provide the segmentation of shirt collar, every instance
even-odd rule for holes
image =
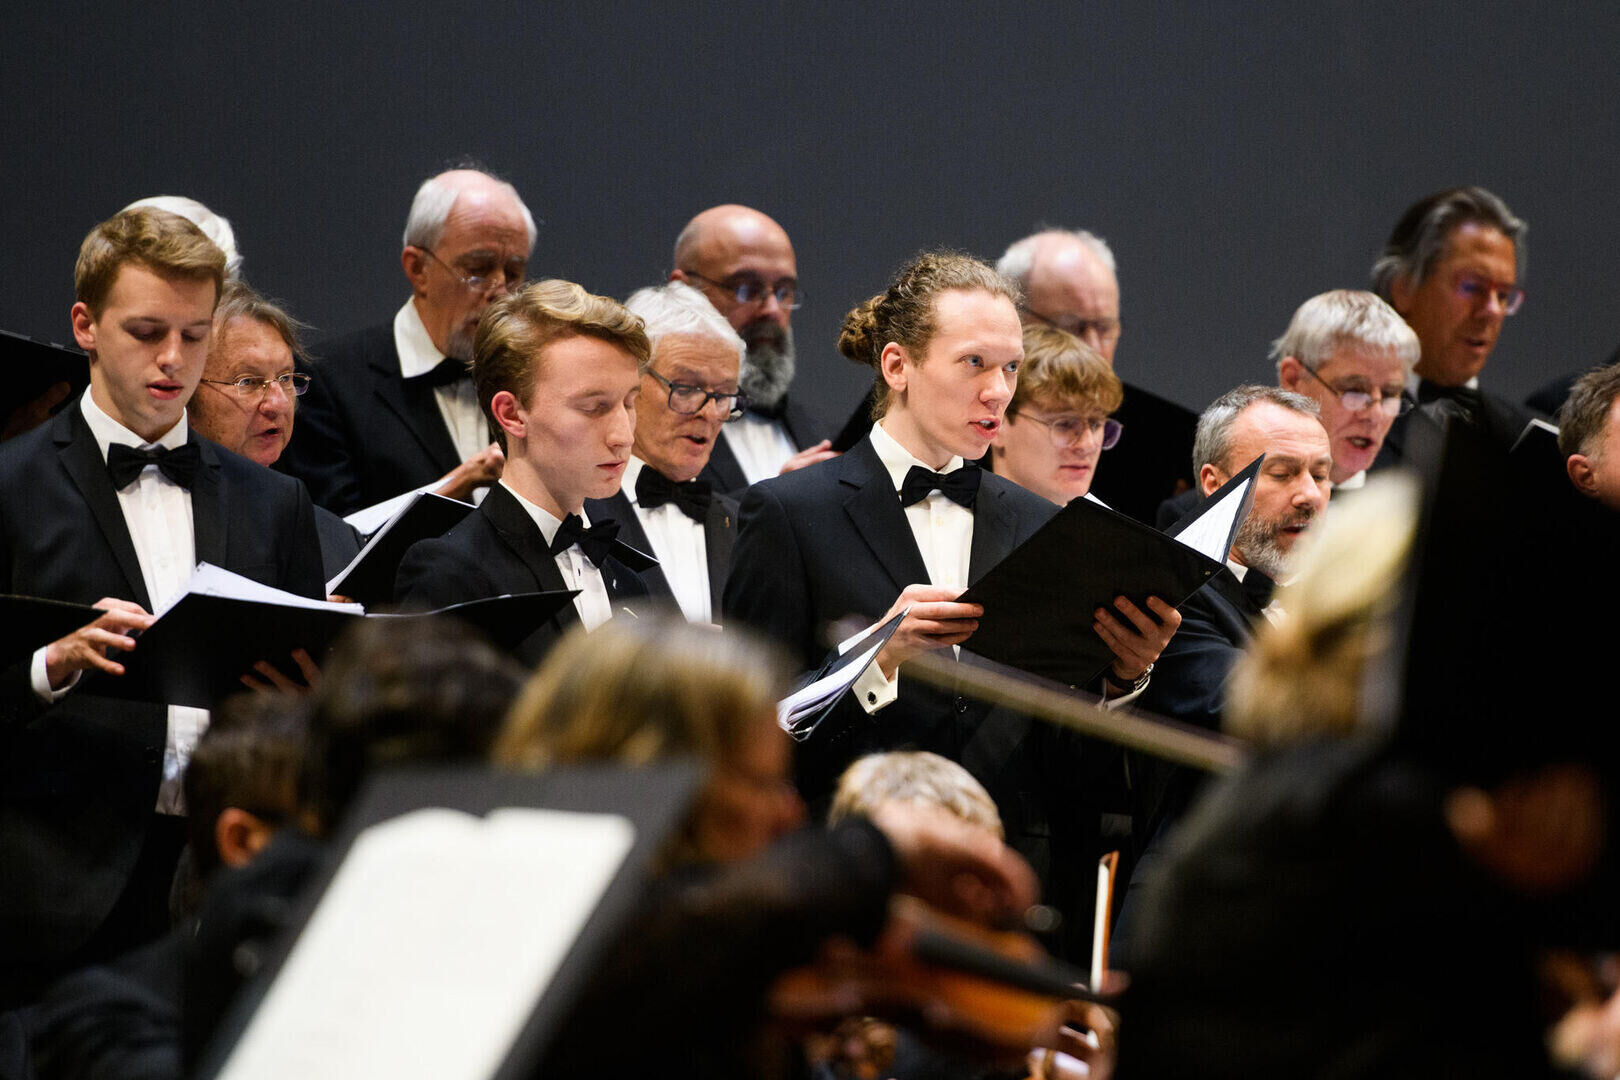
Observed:
[[[1416,399],[1419,385],[1423,381],[1422,377],[1413,372],[1406,381],[1406,389],[1410,397]],[[1476,375],[1465,382],[1464,387],[1475,390],[1479,390],[1479,381]]]
[[[393,324],[394,341],[399,358],[402,376],[407,379],[428,373],[447,357],[434,345],[417,308],[414,298],[408,299],[396,315]]]
[[[112,418],[94,402],[91,392],[87,389],[81,396],[81,412],[105,461],[109,446],[114,444],[146,449],[159,446],[172,450],[184,445],[188,439],[188,426],[186,414],[182,412],[176,424],[154,442],[147,442]]]
[[[501,479],[496,481],[511,494],[535,523],[541,532],[546,544],[550,545],[562,522],[549,512],[526,498]],[[583,508],[578,513],[583,526],[590,527],[590,522]]]
[[[933,472],[932,467],[914,456],[897,442],[885,429],[881,420],[872,427],[870,436],[874,449],[889,475],[896,491],[900,490],[910,469],[915,466]],[[964,466],[964,459],[954,455],[938,473],[949,474]]]
[[[1337,491],[1357,490],[1364,487],[1367,481],[1367,470],[1362,470],[1340,483],[1333,484],[1332,488]]]
[[[1243,581],[1249,569],[1247,566],[1229,558],[1226,561],[1226,565],[1239,582]]]

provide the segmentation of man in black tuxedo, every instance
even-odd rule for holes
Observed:
[[[617,494],[635,436],[635,404],[650,351],[640,320],[612,299],[592,295],[571,282],[546,279],[495,301],[481,320],[474,348],[473,374],[482,408],[498,428],[507,452],[506,470],[476,511],[442,537],[419,542],[406,553],[396,579],[396,598],[411,607],[434,608],[501,595],[568,589],[580,590],[572,605],[534,630],[517,649],[519,658],[533,665],[576,622],[593,629],[610,619],[620,602],[648,595],[639,573],[657,562],[618,538],[618,522],[591,523],[585,502]]]
[[[1080,337],[1112,365],[1122,333],[1120,297],[1114,254],[1106,242],[1090,232],[1054,229],[1037,232],[1012,244],[997,263],[997,270],[1017,281],[1025,293],[1020,312],[1024,322],[1043,322]],[[1109,452],[1108,467],[1099,470],[1090,492],[1108,505],[1141,521],[1150,522],[1161,501],[1194,486],[1189,466],[1196,417],[1187,408],[1126,382],[1122,404],[1113,414],[1128,435]]]
[[[90,390],[51,421],[0,449],[0,590],[95,605],[107,613],[0,674],[0,865],[0,957],[0,998],[25,999],[64,967],[116,954],[161,932],[167,924],[167,897],[182,837],[180,777],[208,714],[200,710],[121,701],[98,694],[125,669],[108,651],[137,649],[133,634],[155,621],[150,613],[182,591],[197,562],[204,561],[306,596],[322,596],[321,563],[310,500],[298,481],[272,473],[189,432],[183,411],[203,372],[214,308],[223,278],[224,256],[194,225],[162,210],[123,211],[91,231],[79,253],[72,320],[76,341],[89,354]]]
[[[1228,675],[1261,618],[1267,617],[1273,583],[1286,574],[1293,546],[1327,505],[1332,464],[1331,445],[1315,400],[1280,388],[1247,385],[1222,394],[1200,417],[1195,453],[1201,490],[1207,497],[1263,453],[1267,457],[1255,481],[1252,509],[1240,529],[1224,569],[1183,604],[1181,627],[1159,658],[1152,680],[1138,701],[1150,713],[1219,731]],[[1140,903],[1140,891],[1157,870],[1165,831],[1181,817],[1197,788],[1198,775],[1191,770],[1133,754],[1133,844],[1138,856],[1121,912],[1117,939],[1128,955],[1134,910]]]
[[[317,378],[301,404],[298,431],[278,467],[305,480],[316,503],[341,516],[416,488],[429,487],[448,497],[466,499],[499,476],[503,458],[490,433],[467,370],[480,315],[496,295],[516,289],[524,280],[535,240],[534,220],[512,185],[473,169],[456,169],[428,179],[418,190],[407,221],[401,261],[413,293],[391,322],[333,341],[321,349]]]
[[[605,500],[587,500],[586,509],[593,520],[616,520],[627,543],[656,557],[659,563],[642,574],[652,595],[676,603],[690,622],[717,623],[736,530],[738,504],[700,476],[719,440],[724,423],[739,416],[746,402],[737,385],[744,342],[701,293],[680,281],[661,286],[637,291],[625,306],[643,320],[651,345],[651,361],[644,372],[636,412],[635,441],[620,491]]]
[[[798,307],[796,258],[788,235],[776,221],[752,208],[729,204],[702,211],[683,228],[676,241],[670,278],[697,287],[746,342],[747,351],[739,378],[750,405],[744,415],[725,429],[703,474],[716,490],[734,495],[750,484],[833,456],[829,434],[801,403],[788,397],[796,365],[790,313]]]
[[[1525,258],[1526,223],[1514,215],[1500,198],[1483,188],[1472,186],[1439,191],[1410,206],[1396,225],[1372,270],[1372,289],[1406,319],[1418,336],[1422,350],[1407,389],[1419,408],[1437,419],[1458,419],[1479,428],[1500,448],[1510,449],[1532,416],[1518,404],[1479,389],[1479,378],[1508,317],[1520,310],[1525,294],[1519,283]],[[1409,418],[1399,418],[1387,435],[1380,461],[1405,459]]]

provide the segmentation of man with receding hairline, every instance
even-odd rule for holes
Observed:
[[[412,294],[390,322],[341,338],[319,350],[319,377],[299,405],[298,429],[278,467],[305,480],[315,501],[335,513],[348,514],[410,490],[425,488],[453,498],[475,498],[500,475],[504,460],[478,404],[468,371],[479,317],[495,297],[516,289],[524,282],[536,237],[534,219],[512,185],[475,168],[447,170],[423,182],[413,201],[404,232],[401,263]]]
[[[796,366],[790,314],[798,305],[798,280],[795,254],[785,229],[767,215],[747,207],[728,203],[701,212],[684,227],[676,241],[670,278],[697,287],[742,337],[748,347],[739,382],[750,403],[748,413],[726,427],[703,474],[717,490],[734,493],[755,482],[833,457],[830,440],[823,437],[823,428],[800,403],[788,397]]]

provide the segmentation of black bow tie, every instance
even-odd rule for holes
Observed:
[[[913,466],[908,472],[900,490],[901,505],[908,507],[926,498],[932,490],[938,490],[948,498],[962,506],[971,509],[975,505],[982,475],[981,470],[965,463],[961,468],[947,474],[939,474],[920,466]]]
[[[461,361],[446,357],[433,368],[426,372],[410,377],[407,381],[413,385],[426,385],[436,388],[450,386],[470,377],[468,366]]]
[[[1275,581],[1263,572],[1250,567],[1240,583],[1244,591],[1254,603],[1257,608],[1263,611],[1271,602],[1275,589]]]
[[[201,454],[197,444],[189,442],[172,450],[160,447],[145,450],[119,444],[109,444],[107,462],[108,471],[116,489],[122,489],[135,480],[147,465],[156,465],[165,476],[179,486],[190,489],[201,464]]]
[[[671,503],[692,520],[700,524],[704,523],[712,500],[712,488],[707,480],[695,479],[682,483],[674,482],[649,466],[644,466],[638,475],[635,487],[637,501],[643,508],[652,509]]]
[[[617,540],[620,527],[617,521],[607,520],[587,528],[578,514],[568,514],[555,534],[550,545],[550,553],[554,556],[577,544],[592,564],[599,568],[604,560],[621,545]]]
[[[1438,408],[1447,415],[1461,414],[1466,421],[1476,418],[1482,405],[1482,394],[1478,389],[1465,386],[1452,387],[1439,385],[1425,379],[1418,382],[1417,399],[1420,405],[1442,403]]]

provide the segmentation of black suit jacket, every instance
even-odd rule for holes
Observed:
[[[537,525],[514,495],[501,484],[494,484],[478,508],[442,537],[420,541],[407,551],[396,576],[396,600],[404,607],[423,610],[501,595],[561,590],[567,587]],[[580,620],[572,602],[532,632],[515,650],[517,657],[531,666],[537,664],[556,641]],[[649,595],[642,577],[618,560],[609,556],[600,567],[609,596],[616,603]]]
[[[1161,501],[1175,494],[1179,488],[1196,486],[1191,463],[1197,415],[1187,408],[1127,382],[1122,403],[1113,416],[1125,427],[1120,443],[1103,455],[1090,492],[1114,509],[1145,523],[1151,523]]]
[[[712,609],[718,621],[736,535],[739,509],[735,499],[716,493],[709,507],[704,524],[705,549]],[[621,526],[620,539],[641,551],[658,557],[628,497],[622,491],[607,499],[585,501],[586,513],[593,524],[607,520],[618,521]],[[673,603],[675,598],[662,565],[640,572],[650,596]]]
[[[0,972],[47,972],[87,940],[112,909],[131,873],[154,813],[166,736],[165,708],[96,696],[92,677],[52,707],[38,702],[28,683],[27,663],[17,663],[0,679],[0,926]],[[152,610],[135,549],[100,451],[76,403],[39,428],[0,447],[0,593],[20,593],[89,604],[107,596],[130,600]],[[258,581],[311,597],[323,597],[322,569],[311,503],[302,486],[191,433],[204,461],[191,490],[196,557]]]
[[[332,341],[321,350],[321,360],[310,368],[313,378],[308,392],[300,399],[294,435],[276,467],[305,481],[314,502],[341,516],[437,480],[462,462],[438,406],[433,386],[424,379],[407,380],[402,376],[391,322]]]
[[[1417,400],[1424,402],[1395,420],[1373,465],[1374,470],[1396,464],[1406,464],[1421,467],[1428,463],[1414,459],[1414,442],[1410,430],[1413,424],[1434,423],[1442,426],[1455,420],[1469,423],[1485,434],[1491,443],[1505,453],[1510,450],[1534,414],[1515,403],[1485,391],[1479,391],[1479,408],[1469,415],[1452,400],[1442,397],[1424,400],[1440,390],[1425,380],[1419,384]]]
[[[827,649],[821,636],[827,624],[853,614],[869,622],[884,614],[905,586],[930,580],[894,486],[868,438],[842,456],[750,487],[742,499],[740,528],[724,599],[726,618],[753,626],[783,644],[806,670],[818,667]],[[1009,842],[1030,860],[1060,907],[1089,904],[1087,886],[1074,891],[1055,878],[1093,857],[1098,825],[1079,741],[1067,732],[1016,713],[906,679],[902,673],[898,701],[870,717],[848,694],[795,753],[800,789],[812,803],[825,800],[848,763],[867,753],[900,749],[927,749],[959,762],[983,783],[1001,812]],[[976,505],[969,578],[975,581],[1049,520],[1059,507],[1004,479],[985,473]],[[1077,917],[1073,929],[1084,934],[1089,924]]]
[[[708,464],[700,474],[700,478],[709,481],[715,491],[737,496],[748,486],[748,481],[723,432],[716,442]],[[802,450],[831,435],[820,421],[801,404],[789,396],[783,398],[780,422],[796,449]]]
[[[341,517],[319,506],[314,506],[315,522],[320,546],[324,579],[330,580],[344,570],[359,552],[364,542],[358,531]]]

